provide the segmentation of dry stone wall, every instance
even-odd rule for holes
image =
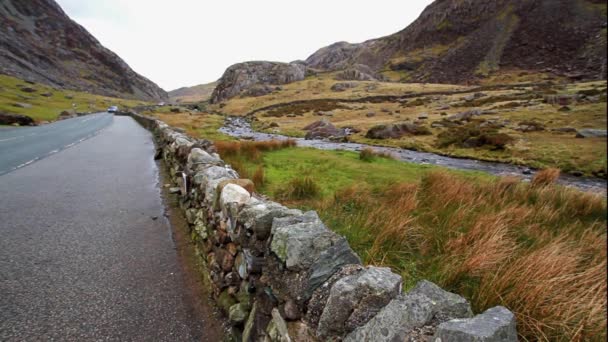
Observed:
[[[207,265],[215,302],[231,322],[234,340],[254,341],[518,341],[513,313],[502,307],[496,307],[474,317],[469,304],[464,298],[443,290],[431,282],[421,281],[410,292],[402,293],[402,278],[388,268],[365,266],[346,240],[326,227],[314,211],[302,212],[268,200],[254,192],[251,181],[239,178],[238,174],[222,161],[210,141],[193,139],[182,132],[152,118],[131,113],[132,117],[154,133],[158,149],[158,157],[164,159],[173,181],[179,188],[180,205],[185,212],[193,240],[198,246]]]

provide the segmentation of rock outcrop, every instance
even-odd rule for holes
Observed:
[[[255,95],[260,93],[256,89],[267,89],[262,86],[274,86],[286,84],[304,79],[306,75],[306,65],[300,62],[285,63],[261,61],[253,61],[249,62],[239,63],[231,66],[224,72],[212,94],[210,101],[212,103],[218,103],[241,94],[242,92],[254,89],[249,95]]]
[[[347,132],[343,129],[339,129],[326,119],[321,119],[323,120],[316,121],[303,128],[306,132],[305,139],[309,140],[318,139],[337,138],[341,138],[345,137]]]
[[[309,67],[324,70],[344,70],[358,64],[367,66],[376,71],[387,69],[407,72],[408,80],[451,83],[462,83],[474,81],[501,69],[514,69],[549,72],[578,79],[593,79],[606,78],[606,26],[605,3],[599,0],[542,0],[520,1],[496,0],[437,0],[427,7],[416,21],[403,30],[392,35],[356,44],[341,42],[322,48],[305,60]]]
[[[135,98],[145,100],[164,100],[168,98],[166,92],[149,80],[133,71],[121,58],[103,46],[84,28],[69,18],[54,0],[7,0],[0,3],[0,73],[31,81],[39,82],[56,87],[90,92],[103,95]]]
[[[34,121],[31,117],[24,115],[16,114],[12,114],[0,112],[0,125],[12,125],[27,126],[31,126],[35,125]]]
[[[396,124],[382,125],[378,125],[370,128],[366,134],[366,138],[375,139],[384,139],[399,138],[406,135],[430,135],[431,133],[427,127],[418,125],[418,124],[405,122],[407,123]]]

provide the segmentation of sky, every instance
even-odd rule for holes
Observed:
[[[212,82],[219,78],[227,67],[235,63],[252,60],[288,61],[303,60],[320,48],[339,41],[355,43],[391,34],[400,31],[416,19],[422,11],[433,0],[318,0],[297,1],[275,0],[169,0],[56,0],[71,18],[83,26],[105,46],[120,56],[137,72],[150,79],[166,90]]]

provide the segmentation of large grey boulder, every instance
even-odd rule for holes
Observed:
[[[577,132],[576,137],[579,138],[592,138],[603,137],[607,137],[607,130],[597,129],[582,129]]]
[[[415,329],[428,325],[439,316],[445,320],[455,318],[467,318],[473,316],[469,303],[463,298],[457,295],[443,290],[433,283],[423,280],[418,283],[415,288],[405,295],[400,295],[393,300],[368,322],[348,335],[344,340],[349,342],[362,341],[406,341],[406,336]]]
[[[381,77],[368,66],[363,64],[355,64],[341,71],[336,74],[335,79],[340,80],[363,81],[378,81]]]
[[[337,82],[339,83],[335,83],[331,88],[332,91],[337,92],[342,92],[347,90],[348,89],[354,88],[358,86],[358,83],[354,82]]]
[[[238,178],[238,174],[235,171],[225,167],[217,166],[213,166],[198,172],[193,176],[193,183],[200,186],[203,189],[207,188],[210,181],[215,180],[222,178],[234,179]]]
[[[337,281],[332,287],[326,304],[320,318],[317,330],[318,337],[325,339],[332,337],[339,337],[366,323],[394,298],[400,293],[402,280],[400,276],[391,272],[389,268],[368,267],[359,273],[345,277]]]
[[[456,319],[440,324],[433,339],[434,342],[513,342],[517,341],[516,320],[512,312],[502,306],[498,306],[487,310],[483,313],[472,318],[466,319]]]
[[[265,239],[269,236],[272,227],[273,219],[282,217],[302,215],[301,210],[291,209],[287,208],[275,202],[267,201],[249,201],[242,209],[239,213],[237,220],[239,222],[247,229],[251,229],[259,239]]]
[[[235,171],[226,167],[217,166],[213,166],[196,173],[193,177],[193,183],[199,186],[205,195],[205,201],[209,204],[213,204],[216,198],[218,185],[223,181],[229,179],[237,179],[238,175]]]
[[[260,85],[279,85],[286,84],[304,79],[306,75],[306,65],[298,62],[290,63],[285,63],[262,61],[251,61],[232,65],[225,71],[218,84],[214,90],[210,102],[213,103],[218,103],[224,100],[229,99],[240,94],[245,91]]]
[[[383,139],[400,138],[406,135],[428,135],[432,134],[428,128],[414,123],[405,122],[407,123],[392,124],[384,125],[384,124],[371,127],[368,131],[365,136],[366,138],[375,139]]]
[[[302,270],[307,269],[311,266],[321,253],[329,248],[338,241],[340,237],[326,228],[319,218],[316,212],[310,211],[300,216],[290,216],[282,218],[275,218],[271,229],[272,235],[271,250],[286,266],[290,270]]]
[[[305,138],[306,140],[321,139],[333,137],[338,138],[346,136],[346,130],[337,128],[325,118],[324,119],[314,122],[304,127],[303,130],[307,131]]]
[[[425,280],[420,280],[412,290],[408,292],[408,295],[419,295],[424,296],[430,299],[435,314],[436,313],[440,312],[443,316],[453,318],[466,318],[474,316],[470,306],[470,305],[466,299],[456,294],[444,290],[432,282]]]
[[[200,170],[212,165],[219,166],[223,164],[222,160],[211,155],[205,151],[199,148],[192,148],[188,156],[187,163],[187,167],[188,171],[193,172]]]
[[[227,215],[229,210],[229,206],[234,205],[238,208],[242,207],[246,203],[248,202],[251,197],[250,193],[246,190],[240,186],[235,184],[228,184],[222,188],[220,199],[220,206],[225,215]]]

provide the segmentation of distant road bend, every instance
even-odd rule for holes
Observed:
[[[169,221],[165,218],[159,183],[158,169],[153,158],[155,148],[150,133],[129,117],[115,117],[105,112],[38,127],[0,130],[0,253],[0,341],[193,341],[218,340],[218,324],[208,310],[200,306],[201,290],[192,285],[193,273],[189,272],[182,255],[183,243],[172,232]]]

